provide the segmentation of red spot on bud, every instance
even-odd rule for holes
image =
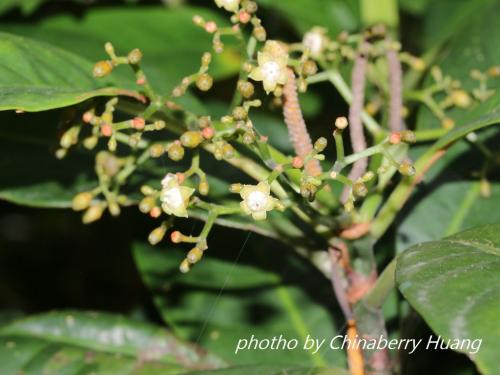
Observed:
[[[214,136],[215,132],[214,128],[210,127],[206,127],[202,129],[202,136],[206,139],[210,139]]]
[[[137,78],[136,83],[138,85],[144,85],[146,81],[144,77],[139,77],[141,78]]]
[[[239,21],[244,24],[248,23],[250,21],[251,17],[251,16],[248,12],[244,11],[241,11],[238,15]]]
[[[106,137],[110,137],[112,134],[113,133],[113,129],[111,125],[107,123],[101,125],[101,134]]]
[[[85,123],[90,123],[92,120],[94,116],[93,115],[90,111],[88,111],[83,114],[82,119]]]
[[[178,181],[179,184],[182,184],[184,182],[185,178],[185,177],[184,173],[177,172],[176,174]]]
[[[292,166],[295,168],[299,169],[303,167],[304,163],[303,159],[301,157],[297,156],[295,156],[292,161]]]
[[[150,217],[154,218],[158,218],[161,214],[162,211],[161,211],[160,207],[156,206],[152,208],[149,213]]]
[[[182,233],[178,231],[175,231],[171,233],[170,238],[173,243],[180,243],[182,241],[182,237],[183,237]]]
[[[268,141],[268,137],[266,136],[260,136],[260,141],[262,142],[266,142]]]
[[[135,117],[132,121],[132,124],[135,129],[140,130],[144,129],[145,125],[145,121],[143,118],[139,117]]]
[[[389,137],[389,142],[394,145],[399,144],[401,141],[401,134],[398,132],[392,132]]]
[[[210,21],[205,24],[205,31],[207,31],[209,33],[213,33],[217,31],[217,26],[215,22],[211,21]]]

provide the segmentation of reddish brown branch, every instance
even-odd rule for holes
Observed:
[[[402,97],[402,67],[396,51],[390,45],[390,39],[386,39],[389,45],[386,52],[386,56],[388,64],[389,76],[389,94],[390,98],[389,107],[389,127],[391,131],[398,132],[406,129],[402,116],[402,110],[403,106]]]

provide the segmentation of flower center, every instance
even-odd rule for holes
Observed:
[[[254,191],[249,194],[247,198],[247,204],[251,211],[259,211],[265,208],[267,204],[268,199],[267,195],[260,191]]]
[[[169,206],[175,209],[181,207],[183,204],[183,198],[179,188],[172,188],[167,190],[166,190],[163,195],[162,200],[163,201]]]
[[[275,81],[277,81],[279,77],[280,70],[280,66],[277,62],[273,61],[269,61],[265,63],[264,63],[262,67],[262,70],[266,80]]]

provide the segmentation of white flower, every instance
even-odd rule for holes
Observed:
[[[237,12],[239,7],[239,4],[240,0],[215,0],[216,5],[220,8],[222,8],[222,7],[226,10],[232,12]]]
[[[257,185],[244,185],[240,192],[243,201],[239,203],[245,213],[251,215],[256,220],[264,220],[267,216],[267,211],[274,209],[276,205],[279,205],[276,198],[271,197],[270,192],[270,185],[266,182],[261,182]]]
[[[258,66],[253,68],[249,75],[250,78],[257,81],[263,81],[263,85],[266,92],[267,93],[274,91],[278,84],[283,85],[287,82],[287,72],[288,54],[279,42],[273,41],[267,41],[262,52],[258,52]]]
[[[317,57],[321,54],[325,47],[326,41],[325,30],[321,28],[314,28],[305,34],[303,39],[303,43],[305,47],[309,50],[312,57]]]
[[[163,187],[161,191],[160,199],[162,203],[162,208],[167,214],[182,217],[188,217],[187,208],[190,196],[194,193],[194,189],[180,185],[176,174],[168,173],[161,182]]]

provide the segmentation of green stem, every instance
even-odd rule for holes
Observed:
[[[366,306],[373,309],[376,309],[381,307],[395,286],[395,273],[397,261],[394,257],[392,260],[381,273],[372,289],[370,291],[364,298],[363,300]]]

